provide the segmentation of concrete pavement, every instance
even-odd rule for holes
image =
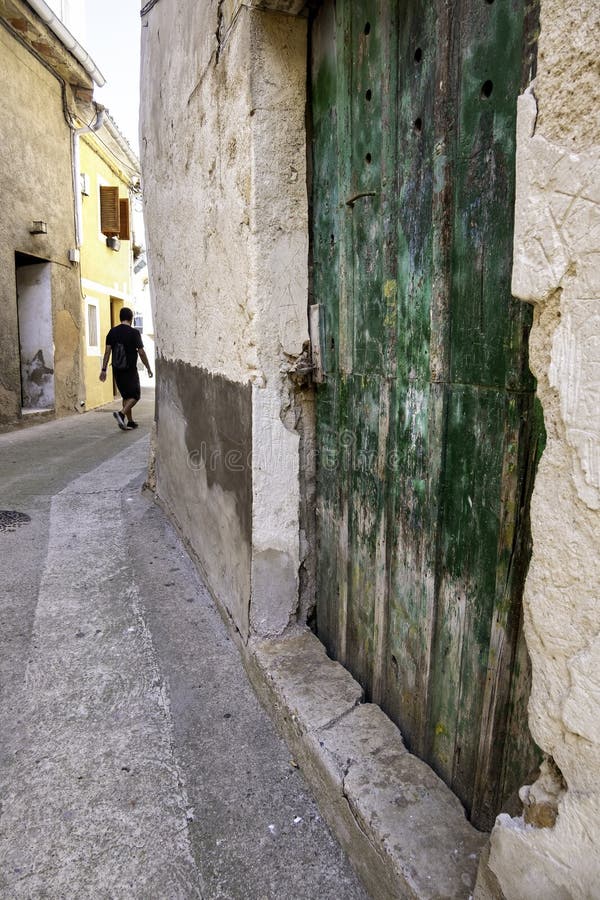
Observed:
[[[27,514],[29,522],[0,531],[3,576],[0,591],[0,775],[2,786],[0,817],[0,897],[95,898],[332,898],[353,900],[366,897],[341,850],[325,826],[298,767],[261,708],[247,680],[238,653],[178,537],[149,495],[142,495],[153,403],[148,396],[136,412],[141,425],[137,432],[119,432],[108,409],[0,435],[0,508]]]

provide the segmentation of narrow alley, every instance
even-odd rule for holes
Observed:
[[[215,898],[329,898],[353,900],[366,897],[345,856],[326,827],[296,765],[249,686],[237,650],[181,542],[150,492],[144,491],[154,396],[149,393],[139,406],[139,431],[125,434],[116,428],[110,407],[0,435],[0,543],[3,567],[0,613],[0,705],[2,805],[0,809],[0,896],[4,898]]]
[[[0,191],[5,207],[0,233],[0,900],[600,900],[600,0],[163,0],[0,0]]]

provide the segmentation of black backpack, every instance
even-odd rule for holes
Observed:
[[[128,368],[128,364],[127,355],[125,347],[122,343],[118,342],[114,344],[112,351],[112,365],[114,370],[124,370]]]

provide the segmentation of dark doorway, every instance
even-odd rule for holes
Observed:
[[[24,413],[53,410],[55,404],[54,381],[54,354],[52,296],[52,274],[50,262],[26,254],[15,253],[17,303],[21,381],[22,409]]]

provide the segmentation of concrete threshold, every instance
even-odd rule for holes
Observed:
[[[378,900],[453,898],[468,898],[473,895],[479,857],[489,837],[468,824],[462,804],[430,767],[406,750],[400,731],[377,705],[363,702],[363,690],[343,666],[329,658],[317,637],[307,629],[288,637],[251,644],[242,649],[245,666],[257,694],[287,742],[313,790],[322,814],[340,841],[367,890]]]
[[[49,408],[47,409],[22,409],[20,417],[0,423],[0,434],[19,430],[51,421],[56,418],[55,408]]]

